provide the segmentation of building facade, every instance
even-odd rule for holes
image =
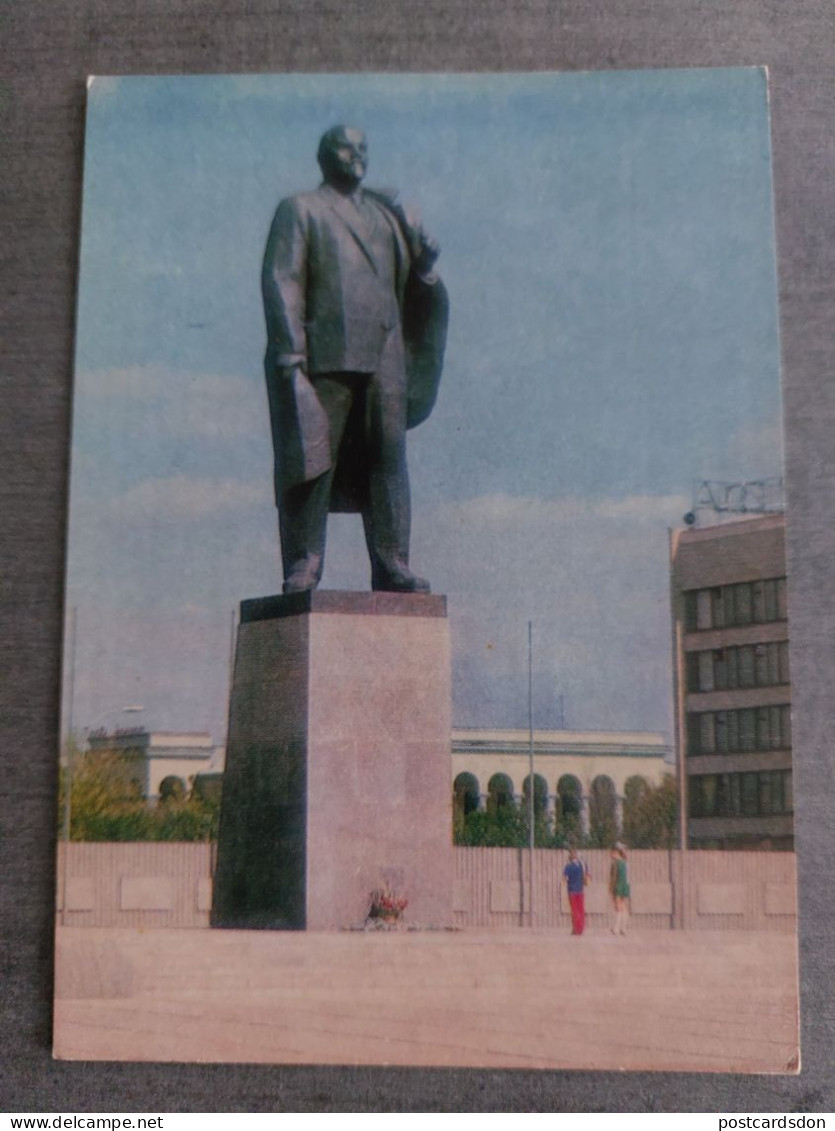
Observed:
[[[771,514],[674,532],[671,537],[671,591],[674,637],[676,729],[686,842],[693,848],[793,849],[791,715],[784,515]]]
[[[643,788],[657,786],[675,771],[672,749],[661,734],[641,732],[534,731],[534,803],[537,811],[552,819],[562,817],[573,818],[578,832],[586,837],[604,822],[620,835],[631,800],[639,800]],[[498,730],[454,728],[451,738],[451,774],[454,803],[463,814],[512,801],[527,804],[530,772],[530,738],[528,730]],[[147,800],[158,801],[163,781],[177,778],[187,792],[196,776],[219,790],[226,748],[214,745],[209,734],[193,732],[152,732],[139,728],[111,733],[101,729],[88,735],[89,749],[119,754],[125,769]]]
[[[665,775],[675,773],[670,750],[662,735],[642,732],[533,731],[534,799],[536,808],[550,818],[575,817],[582,836],[588,836],[598,822],[611,819],[618,834],[623,830],[624,806],[646,786],[659,786]],[[527,802],[530,776],[530,733],[526,730],[490,730],[455,728],[452,734],[452,767],[454,800],[459,813],[501,804],[506,800]]]
[[[192,779],[199,774],[214,774],[223,769],[225,748],[216,746],[207,732],[151,732],[141,728],[120,730],[110,733],[105,730],[93,731],[87,736],[90,751],[118,753],[146,800],[159,799],[161,783],[168,778],[178,779],[185,792],[189,789]]]

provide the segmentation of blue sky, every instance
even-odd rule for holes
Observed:
[[[78,319],[67,603],[78,608],[74,723],[119,725],[122,705],[143,703],[142,720],[156,729],[209,729],[221,740],[225,726],[230,616],[240,599],[280,589],[263,361],[265,339],[258,277],[266,233],[278,199],[318,184],[315,152],[320,133],[339,120],[366,129],[370,148],[369,185],[398,188],[443,246],[439,266],[450,293],[452,317],[442,393],[432,418],[410,435],[414,566],[449,598],[454,647],[454,719],[460,725],[514,725],[524,721],[527,620],[534,621],[536,722],[553,726],[560,693],[570,728],[669,730],[669,628],[667,602],[667,526],[679,524],[697,478],[766,478],[781,469],[779,357],[766,77],[759,68],[529,75],[95,78],[89,90]],[[326,587],[368,588],[360,522],[345,516],[331,520]]]

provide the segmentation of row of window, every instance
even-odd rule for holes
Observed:
[[[779,685],[790,683],[788,641],[730,647],[687,654],[687,689],[691,692],[700,692]]]
[[[556,795],[554,799],[557,810],[563,816],[579,815],[582,803],[582,787],[580,781],[572,775],[563,775],[558,781]],[[479,807],[481,798],[478,779],[471,772],[462,772],[456,776],[453,786],[454,805],[466,815]],[[618,799],[615,785],[609,777],[600,774],[592,783],[588,798],[591,810],[610,811],[615,814]],[[489,780],[486,802],[488,807],[500,807],[515,800],[513,781],[505,773],[496,773]],[[624,791],[624,802],[628,805],[637,803],[650,788],[649,783],[642,777],[635,775],[626,780]],[[536,811],[545,811],[548,800],[548,785],[544,777],[534,774],[534,804]],[[520,800],[526,805],[528,801],[530,776],[523,781],[523,790]]]
[[[695,631],[778,621],[787,619],[787,601],[786,578],[763,580],[689,591],[685,592],[685,627],[687,631]]]
[[[477,778],[469,772],[461,772],[455,779],[453,786],[453,806],[466,816],[480,807],[480,788]],[[513,802],[515,798],[513,782],[509,776],[503,773],[496,773],[488,780],[487,809],[500,808]],[[563,775],[557,785],[557,800],[563,814],[580,813],[581,783],[572,776]],[[547,806],[548,792],[547,781],[540,775],[534,774],[534,806],[536,812],[544,812]],[[522,802],[528,803],[530,784],[530,774],[523,782]]]
[[[690,713],[687,717],[687,755],[764,751],[779,749],[789,749],[791,745],[791,710],[789,705],[780,705],[709,712]]]
[[[792,778],[790,769],[769,771],[700,775],[688,778],[689,815],[694,818],[723,816],[771,816],[793,813]]]

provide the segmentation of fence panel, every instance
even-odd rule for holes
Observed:
[[[796,926],[795,856],[789,853],[752,852],[635,850],[628,857],[633,930],[749,930],[790,933]],[[61,923],[69,926],[134,927],[208,927],[211,902],[212,845],[207,843],[134,842],[128,843],[74,843],[59,846],[57,904]],[[463,928],[499,928],[527,927],[530,922],[530,861],[527,849],[455,847],[454,925]],[[561,873],[568,858],[565,850],[538,849],[533,852],[533,927],[569,930],[571,920]],[[612,917],[608,894],[609,852],[597,849],[582,852],[592,880],[586,891],[587,921],[591,929],[606,929]]]

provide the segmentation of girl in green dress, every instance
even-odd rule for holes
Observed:
[[[612,933],[625,935],[629,913],[629,900],[630,890],[627,871],[626,854],[622,847],[616,846],[611,850],[611,858],[609,884],[609,892],[612,899],[615,913],[615,919]]]

